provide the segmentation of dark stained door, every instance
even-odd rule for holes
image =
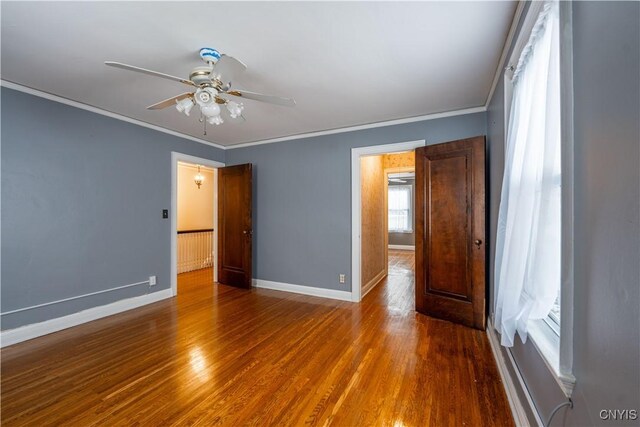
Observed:
[[[252,282],[252,164],[247,164],[218,168],[218,222],[218,282],[224,284],[244,288],[251,288]]]
[[[416,156],[416,310],[424,314],[481,329],[485,329],[485,143],[485,136],[417,148]]]

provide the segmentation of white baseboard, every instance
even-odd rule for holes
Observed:
[[[415,246],[413,245],[395,245],[389,244],[388,247],[390,249],[402,250],[415,251]]]
[[[117,301],[112,303],[92,308],[61,317],[0,332],[0,347],[4,347],[45,335],[105,317],[126,311],[172,297],[173,295],[171,288],[140,296]]]
[[[378,284],[382,281],[382,279],[386,277],[388,273],[386,269],[384,269],[367,283],[362,287],[361,299],[362,298],[363,298]]]
[[[528,427],[531,425],[524,405],[520,399],[517,390],[515,381],[510,374],[504,357],[501,348],[498,335],[492,323],[491,319],[488,319],[487,326],[487,333],[494,358],[498,367],[498,370],[503,383],[514,421],[517,427]],[[516,372],[518,382],[524,393],[529,398],[527,403],[531,406],[531,412],[535,415],[537,423],[539,427],[543,426],[542,420],[540,419],[531,399],[528,394],[529,393],[523,380],[519,374],[519,370],[511,356],[508,348],[507,351],[510,357],[509,362],[513,371]]]
[[[347,291],[334,290],[314,287],[305,286],[285,283],[270,281],[259,279],[253,279],[253,287],[262,288],[294,293],[345,301],[352,301],[352,296],[351,292]]]

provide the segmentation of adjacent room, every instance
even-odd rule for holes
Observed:
[[[361,299],[378,287],[375,293],[381,303],[413,310],[414,303],[415,249],[415,157],[413,151],[363,156],[360,158],[361,236]]]
[[[177,294],[186,293],[204,287],[212,287],[215,281],[214,270],[215,249],[214,244],[214,225],[215,221],[214,210],[214,189],[216,185],[216,170],[202,165],[178,161],[177,166],[176,194],[177,202],[177,227],[175,244],[177,255]]]
[[[640,424],[640,1],[486,1],[391,2],[235,1],[0,2],[0,423],[7,426],[188,425],[246,426],[628,426]]]

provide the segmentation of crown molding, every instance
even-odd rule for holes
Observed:
[[[272,143],[288,141],[349,132],[410,123],[483,112],[487,111],[487,106],[482,106],[417,116],[406,118],[390,120],[313,132],[298,134],[275,138],[236,144],[226,146],[208,141],[132,118],[116,113],[56,95],[11,82],[0,78],[0,86],[15,90],[74,107],[144,127],[174,136],[210,146],[223,150],[228,150]]]
[[[201,139],[175,131],[126,116],[86,104],[72,100],[12,82],[0,78],[0,86],[32,95],[88,111],[105,116],[140,126],[167,134],[224,150],[226,148],[222,145]]]
[[[477,113],[486,111],[486,106],[475,107],[463,109],[417,116],[406,118],[383,121],[360,125],[339,128],[314,132],[298,134],[282,137],[237,144],[226,146],[226,150],[248,147],[265,144],[295,140],[321,136],[335,134],[343,133],[376,128],[410,123],[437,119],[462,115]]]
[[[527,2],[523,1],[519,1],[516,8],[507,37],[503,46],[502,52],[495,72],[492,84],[485,103],[485,109],[488,109],[498,82],[502,74],[510,47],[516,35],[516,31],[525,6]]]

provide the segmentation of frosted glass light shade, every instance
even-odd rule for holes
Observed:
[[[220,108],[218,104],[214,103],[210,104],[201,106],[200,109],[203,115],[207,117],[207,118],[212,117],[219,116],[220,114]]]
[[[213,125],[219,125],[223,123],[224,121],[221,116],[217,115],[219,116],[212,116],[207,119],[207,122]]]
[[[244,108],[243,104],[232,101],[228,101],[226,105],[227,108],[231,117],[235,119],[236,118],[240,117]]]
[[[192,98],[186,98],[176,102],[176,109],[180,112],[184,113],[185,115],[189,116],[189,114],[194,105],[194,102],[190,99]]]

